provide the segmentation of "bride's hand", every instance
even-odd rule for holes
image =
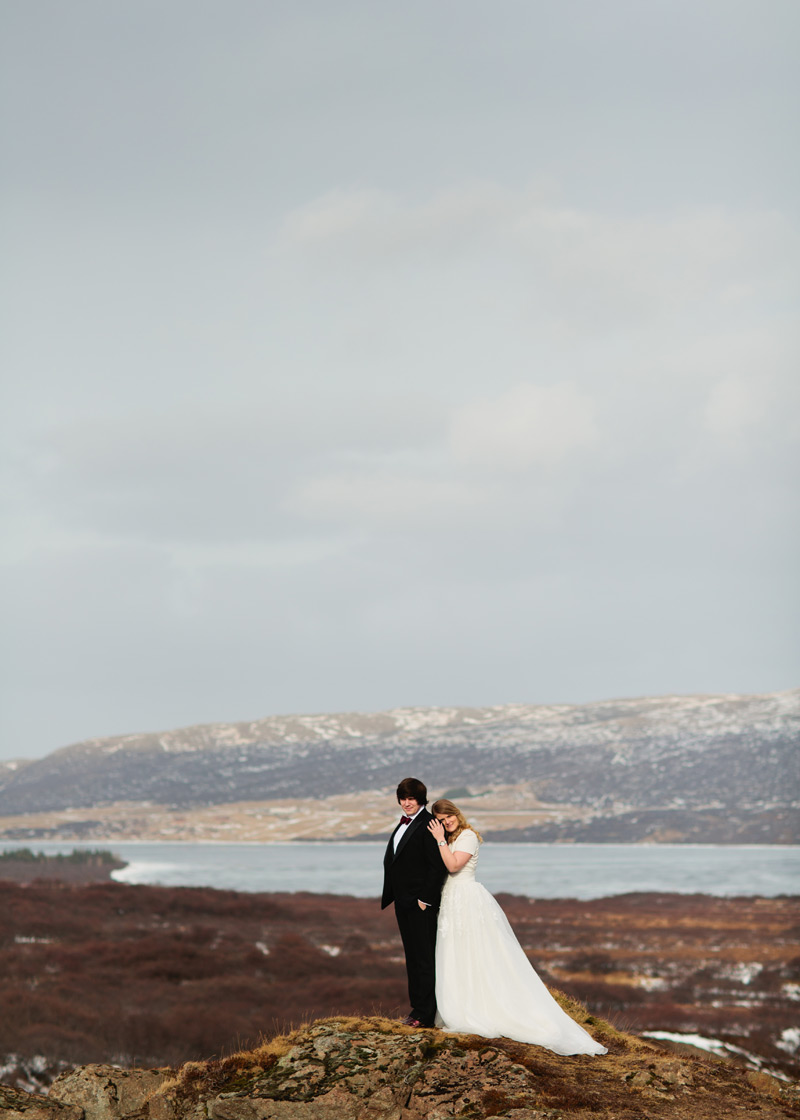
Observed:
[[[437,841],[439,842],[445,839],[445,833],[444,828],[441,822],[434,818],[429,822],[428,827],[429,830]]]

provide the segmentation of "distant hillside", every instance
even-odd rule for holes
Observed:
[[[736,838],[752,841],[790,838],[800,795],[800,690],[755,696],[725,695],[618,700],[575,706],[508,705],[484,708],[399,709],[382,713],[273,717],[251,723],[205,725],[165,732],[84,741],[0,775],[0,815],[99,806],[122,801],[187,807],[324,796],[390,788],[405,774],[420,774],[432,789],[464,788],[476,793],[493,787],[525,785],[540,801],[583,809],[582,825],[550,825],[550,834],[509,835],[508,839],[635,839],[637,821],[650,818],[656,829],[670,828],[694,840],[711,839],[733,813],[741,825]],[[692,822],[702,818],[707,823],[693,833]],[[780,820],[780,836],[771,825]]]
[[[31,763],[31,759],[15,759],[13,760],[0,760],[0,789],[9,777]]]

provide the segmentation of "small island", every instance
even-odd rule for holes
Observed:
[[[107,882],[111,879],[113,871],[124,868],[128,864],[108,850],[95,850],[75,849],[69,853],[46,854],[41,852],[34,852],[28,848],[0,852],[0,880],[11,881],[24,884],[37,880],[50,880],[73,883]]]

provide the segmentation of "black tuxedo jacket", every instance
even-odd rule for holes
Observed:
[[[438,909],[442,887],[447,871],[439,853],[437,843],[428,829],[428,823],[433,817],[425,807],[418,812],[394,851],[394,835],[399,825],[393,831],[388,843],[384,858],[384,880],[381,907],[385,908],[393,902],[402,909],[417,905],[417,900],[429,903],[434,909]]]

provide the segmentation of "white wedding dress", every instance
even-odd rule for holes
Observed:
[[[501,1036],[542,1046],[560,1055],[607,1053],[606,1049],[596,1041],[557,1004],[529,962],[498,902],[475,878],[479,841],[474,831],[465,829],[449,847],[453,851],[470,853],[470,859],[461,870],[449,874],[443,889],[437,929],[436,970],[437,1027],[491,1038]]]

